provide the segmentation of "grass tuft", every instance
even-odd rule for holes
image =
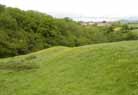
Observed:
[[[0,63],[0,70],[6,70],[19,71],[23,71],[27,70],[38,69],[39,67],[39,66],[30,61],[29,63],[29,61],[21,60],[19,61],[11,61]]]

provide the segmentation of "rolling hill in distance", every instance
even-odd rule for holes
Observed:
[[[88,21],[97,22],[105,21],[109,22],[107,21],[111,22],[109,21],[113,22],[116,21],[114,22],[118,21],[125,22],[129,22],[133,23],[134,22],[138,22],[138,16],[122,17],[94,17],[80,16],[70,16],[68,17],[76,21],[81,21],[88,22]],[[57,17],[60,18],[64,18],[62,17]]]

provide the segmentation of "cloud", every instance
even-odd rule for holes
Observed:
[[[138,0],[0,0],[0,3],[8,6],[17,7],[26,10],[32,9],[30,10],[35,10],[43,12],[50,14],[54,16],[68,16],[66,15],[73,16],[81,16],[98,17],[115,17],[132,16],[138,16],[137,10],[138,8],[137,3],[138,5]]]

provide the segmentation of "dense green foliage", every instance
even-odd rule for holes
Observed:
[[[34,53],[26,55],[8,58],[0,59],[0,95],[138,95],[138,41],[127,41],[125,42],[120,42],[105,44],[97,44],[71,48],[65,47],[55,47],[44,50]]]
[[[119,23],[111,26],[105,26],[101,27],[92,25],[93,26],[83,26],[79,23],[72,20],[68,18],[61,19],[57,19],[43,13],[38,12],[34,11],[25,11],[14,8],[6,7],[2,5],[0,5],[0,57],[5,57],[12,56],[29,53],[30,52],[36,51],[53,46],[61,45],[66,46],[78,46],[83,45],[96,43],[109,42],[125,40],[131,40],[135,37],[127,30],[129,30],[127,26],[128,25],[123,25]]]

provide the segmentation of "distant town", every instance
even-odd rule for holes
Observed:
[[[120,22],[118,21],[98,21],[100,22],[88,21],[89,22],[80,21],[79,23],[82,25],[86,26],[89,25],[102,26],[110,26],[115,22]]]

